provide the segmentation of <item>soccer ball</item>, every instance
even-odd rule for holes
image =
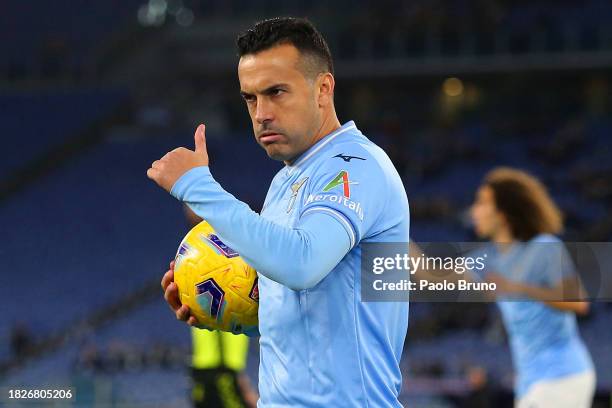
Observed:
[[[181,303],[189,306],[191,313],[197,318],[199,326],[211,330],[218,330],[231,332],[237,334],[257,335],[259,296],[257,274],[234,250],[222,242],[213,229],[206,221],[202,221],[191,230],[182,241],[175,256],[174,280],[178,287]]]

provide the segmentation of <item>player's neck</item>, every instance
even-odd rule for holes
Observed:
[[[335,110],[332,110],[331,113],[324,118],[319,129],[315,134],[307,148],[308,150],[319,141],[325,137],[341,127],[341,125],[337,117]],[[303,152],[294,159],[288,161],[284,161],[285,165],[290,165],[296,161],[304,152]]]
[[[332,109],[328,114],[324,116],[323,120],[319,129],[316,133],[310,144],[309,148],[311,147],[324,137],[330,134],[336,130],[341,127],[341,125],[337,117],[335,110]]]
[[[516,240],[511,231],[509,227],[502,227],[492,235],[491,241],[498,245],[502,251],[509,249],[510,244],[514,243]]]

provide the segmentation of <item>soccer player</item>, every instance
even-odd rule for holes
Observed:
[[[399,363],[407,328],[408,306],[407,302],[386,302],[368,303],[360,301],[360,256],[362,244],[368,242],[408,242],[409,226],[408,202],[400,177],[385,152],[363,135],[352,121],[340,125],[334,106],[334,78],[331,54],[323,37],[309,21],[295,18],[277,18],[260,22],[237,38],[240,91],[250,115],[256,141],[271,158],[286,163],[272,181],[261,214],[257,214],[222,188],[214,179],[208,166],[204,124],[195,131],[195,151],[179,147],[153,163],[148,176],[212,225],[221,237],[258,271],[260,296],[259,313],[260,348],[259,389],[258,407],[398,407],[401,378]],[[186,305],[180,304],[171,269],[161,279],[166,299],[179,318],[197,326]]]
[[[590,305],[580,297],[569,294],[571,298],[579,301],[567,301],[568,288],[575,288],[574,293],[581,292],[570,258],[560,240],[555,236],[562,228],[560,212],[539,181],[525,172],[508,168],[498,168],[487,174],[482,185],[478,190],[471,212],[477,235],[492,242],[487,248],[487,279],[497,283],[498,291],[505,293],[497,299],[509,338],[516,373],[515,392],[517,408],[586,408],[591,406],[595,385],[595,375],[591,358],[579,335],[575,315],[585,313]]]

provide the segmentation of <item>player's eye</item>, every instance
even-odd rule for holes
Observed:
[[[269,93],[270,96],[278,96],[285,92],[285,90],[281,88],[274,88],[270,90]]]
[[[248,103],[251,103],[256,101],[256,99],[254,95],[243,94],[242,96],[244,100]]]

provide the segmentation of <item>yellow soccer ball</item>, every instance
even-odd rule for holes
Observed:
[[[257,274],[234,250],[222,242],[213,229],[206,221],[202,221],[187,234],[179,246],[175,259],[174,272],[174,280],[178,287],[181,302],[189,306],[191,312],[197,319],[201,327],[213,330],[227,331],[237,334],[257,335],[259,298]]]

